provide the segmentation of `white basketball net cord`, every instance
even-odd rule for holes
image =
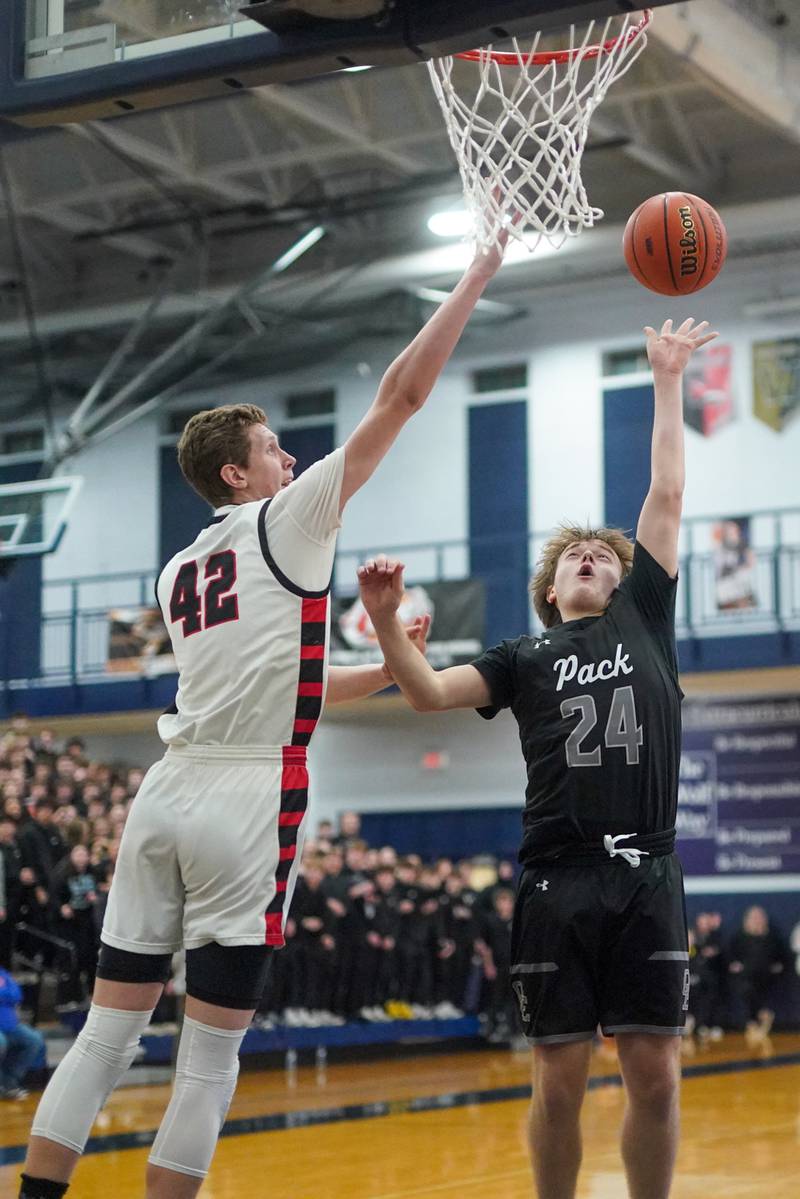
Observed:
[[[620,33],[610,42],[613,17],[606,22],[599,42],[592,42],[593,21],[579,41],[572,25],[569,44],[557,62],[534,63],[541,37],[538,33],[532,47],[525,51],[513,39],[513,66],[502,66],[491,57],[492,46],[483,49],[473,68],[479,72],[479,86],[472,103],[458,95],[453,77],[454,57],[446,57],[427,64],[460,170],[466,205],[473,219],[475,243],[485,250],[496,244],[503,228],[533,250],[543,237],[556,247],[602,218],[603,210],[590,206],[580,173],[592,115],[603,100],[611,84],[628,70],[646,45],[647,38],[630,14],[624,18]]]

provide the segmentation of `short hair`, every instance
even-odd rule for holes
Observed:
[[[179,466],[186,480],[195,491],[214,508],[231,502],[231,494],[220,476],[221,467],[229,463],[244,467],[248,466],[250,450],[250,428],[256,425],[265,425],[267,419],[264,411],[256,405],[241,404],[223,406],[197,413],[189,419],[179,440],[177,450]]]
[[[563,622],[556,605],[548,601],[547,592],[553,583],[559,559],[568,546],[576,542],[599,540],[608,545],[617,556],[621,564],[623,578],[629,573],[633,562],[633,543],[621,529],[604,527],[595,528],[561,524],[543,547],[529,589],[537,615],[545,628],[552,628]]]

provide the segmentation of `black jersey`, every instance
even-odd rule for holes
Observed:
[[[525,636],[502,643],[472,663],[488,682],[493,705],[479,711],[487,720],[509,706],[517,721],[528,776],[521,863],[559,856],[578,846],[601,843],[605,835],[655,835],[675,827],[681,734],[680,709],[681,699],[674,631],[676,583],[637,541],[631,571],[615,591],[604,614],[565,622],[535,638]]]

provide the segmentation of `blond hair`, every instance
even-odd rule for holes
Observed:
[[[577,542],[597,540],[603,542],[615,553],[621,564],[623,579],[630,571],[633,560],[633,543],[621,529],[602,527],[597,529],[563,524],[558,527],[554,535],[543,547],[529,589],[536,612],[545,628],[551,628],[561,623],[562,618],[556,605],[547,599],[547,592],[553,584],[560,557],[569,546]]]
[[[266,416],[262,408],[249,404],[223,406],[200,412],[191,417],[184,428],[177,447],[178,461],[183,475],[192,488],[214,508],[230,503],[232,495],[219,474],[223,466],[230,463],[243,467],[248,466],[250,450],[250,427],[266,424]]]

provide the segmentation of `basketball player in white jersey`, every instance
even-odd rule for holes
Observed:
[[[374,403],[345,444],[293,481],[294,459],[282,450],[261,409],[246,405],[201,412],[188,422],[179,446],[179,462],[188,481],[216,510],[210,524],[160,575],[157,590],[180,672],[175,707],[159,719],[159,732],[169,749],[151,770],[131,807],[108,904],[93,1000],[84,1029],[54,1074],[36,1111],[20,1192],[21,1199],[62,1199],[98,1111],[132,1062],[163,987],[174,950],[186,948],[187,1000],[173,1094],[151,1152],[147,1178],[147,1199],[193,1199],[208,1170],[236,1084],[240,1046],[263,988],[270,952],[283,944],[283,929],[300,859],[307,801],[306,748],[325,701],[355,699],[386,687],[389,676],[379,667],[327,669],[330,580],[341,513],[349,498],[368,480],[408,419],[424,405],[481,295],[502,261],[502,250],[478,255],[454,291],[384,376]]]

